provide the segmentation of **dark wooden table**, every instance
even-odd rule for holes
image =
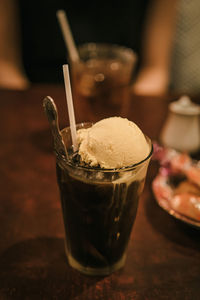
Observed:
[[[48,124],[42,108],[42,100],[44,96],[49,95],[53,97],[58,107],[61,127],[68,125],[67,109],[64,90],[64,86],[50,86],[33,86],[30,90],[23,92],[0,91],[0,113],[1,142],[0,146],[1,166],[0,189],[0,299],[87,299],[91,300],[100,299],[116,300],[145,299],[187,299],[196,300],[200,299],[200,231],[182,223],[170,216],[157,205],[151,190],[151,183],[157,171],[156,166],[151,162],[144,192],[139,204],[138,212],[128,249],[126,266],[121,270],[107,277],[88,277],[81,274],[69,267],[65,256],[63,239],[64,231],[55,170],[55,160],[52,151],[52,139]],[[144,98],[133,97],[124,104],[122,114],[138,124],[146,134],[153,139],[157,139],[163,123],[166,117],[168,101],[173,100],[173,96],[166,96],[161,99],[148,97]],[[104,111],[99,110],[98,114],[94,116],[83,103],[75,103],[77,122],[89,119],[97,120],[104,116]]]

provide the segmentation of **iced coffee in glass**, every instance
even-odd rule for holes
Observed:
[[[128,87],[130,84],[137,59],[136,55],[132,49],[117,45],[109,44],[103,44],[89,43],[79,46],[80,61],[72,62],[70,63],[73,98],[75,102],[78,101],[82,101],[87,104],[94,113],[96,113],[103,110],[105,115],[111,113],[119,114],[122,106],[127,97]]]
[[[82,123],[77,126],[77,132],[79,147],[78,151],[74,153],[71,139],[70,128],[66,128],[62,130],[62,134],[68,154],[68,160],[55,150],[57,167],[57,176],[61,199],[65,231],[65,245],[67,258],[69,263],[72,267],[85,274],[92,275],[107,275],[119,269],[124,266],[126,258],[126,251],[132,229],[136,216],[139,198],[142,192],[148,167],[152,152],[152,145],[150,139],[143,134],[136,124],[125,119],[117,117],[102,120],[93,125],[90,123]]]

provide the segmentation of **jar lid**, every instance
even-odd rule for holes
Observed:
[[[200,105],[198,105],[192,102],[190,98],[188,96],[184,95],[179,100],[172,102],[169,106],[170,111],[174,112],[175,113],[186,115],[199,115],[200,113]]]

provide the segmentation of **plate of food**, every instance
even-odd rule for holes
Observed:
[[[160,207],[164,209],[168,213],[174,217],[188,224],[200,229],[200,162],[192,159],[187,153],[182,153],[177,151],[173,149],[162,147],[155,143],[154,146],[154,152],[153,159],[158,161],[160,166],[158,173],[154,179],[152,183],[152,189],[156,200]]]

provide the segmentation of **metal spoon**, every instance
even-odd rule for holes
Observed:
[[[66,158],[68,158],[68,154],[63,140],[61,132],[59,128],[58,119],[58,115],[57,108],[55,104],[53,99],[49,96],[48,96],[44,98],[43,102],[43,106],[48,120],[51,127],[51,129],[54,141],[54,146],[56,150],[59,154],[63,155]]]

